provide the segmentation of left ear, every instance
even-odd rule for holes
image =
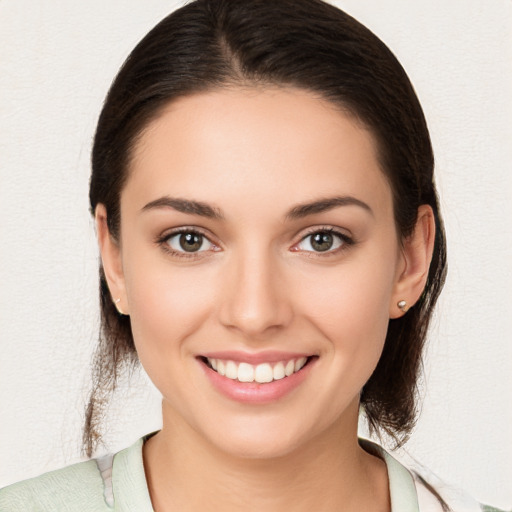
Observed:
[[[418,301],[424,289],[426,284],[433,251],[435,238],[435,220],[432,208],[428,205],[421,205],[418,209],[417,221],[413,233],[402,242],[401,253],[401,261],[397,268],[397,275],[389,310],[389,318],[397,318],[401,316]]]

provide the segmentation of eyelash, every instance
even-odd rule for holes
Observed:
[[[343,233],[331,227],[315,227],[303,236],[292,248],[292,252],[300,252],[309,253],[309,257],[321,257],[323,258],[333,256],[348,249],[356,243],[354,239]],[[172,238],[185,233],[188,234],[198,235],[206,240],[215,248],[212,252],[218,252],[219,247],[211,241],[207,235],[199,229],[190,227],[182,227],[166,233],[156,239],[156,243],[161,246],[164,251],[177,258],[194,259],[201,257],[202,253],[208,252],[209,250],[192,252],[180,251],[176,251],[170,247],[169,240]],[[312,236],[320,233],[332,235],[340,240],[341,246],[333,250],[329,249],[324,252],[320,251],[302,251],[296,247]]]

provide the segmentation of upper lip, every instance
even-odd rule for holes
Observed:
[[[264,351],[255,353],[251,353],[242,351],[215,351],[201,354],[201,356],[210,359],[230,360],[236,362],[244,362],[255,365],[266,362],[271,363],[275,363],[283,361],[288,361],[294,359],[298,359],[302,357],[309,357],[314,355],[310,353],[274,351]]]

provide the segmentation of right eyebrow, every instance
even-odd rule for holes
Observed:
[[[183,213],[197,215],[208,218],[219,220],[223,220],[224,216],[220,209],[203,202],[178,198],[168,197],[167,195],[147,203],[141,210],[143,212],[154,209],[170,208]]]

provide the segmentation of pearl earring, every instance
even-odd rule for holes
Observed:
[[[125,315],[125,314],[121,309],[119,305],[121,299],[119,298],[118,298],[113,301],[117,310],[121,315]]]
[[[397,304],[398,308],[404,313],[406,312],[407,304],[408,303],[404,300],[400,300]]]

